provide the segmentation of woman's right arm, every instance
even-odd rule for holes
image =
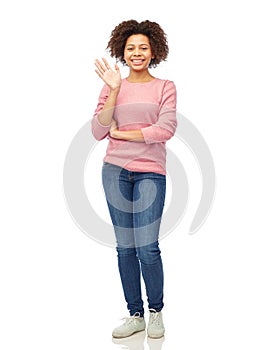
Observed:
[[[115,71],[112,70],[106,60],[103,57],[103,62],[96,60],[95,63],[96,68],[95,71],[105,84],[100,94],[98,104],[93,117],[92,122],[92,132],[95,139],[100,140],[104,139],[109,133],[113,118],[114,110],[116,103],[117,97],[119,93],[122,81],[119,69],[117,65],[115,65]]]
[[[98,118],[99,123],[104,126],[110,126],[112,121],[114,110],[114,106],[115,108],[116,101],[119,91],[111,90],[110,89],[108,96],[106,97],[106,101],[103,105],[102,110],[97,114],[96,118]]]
[[[103,63],[97,59],[95,63],[96,68],[95,71],[98,75],[105,83],[109,89],[109,93],[101,111],[98,115],[98,119],[100,124],[104,126],[109,126],[111,123],[116,102],[117,97],[119,93],[121,85],[121,77],[119,68],[115,63],[115,71],[111,69],[107,61],[103,57]]]

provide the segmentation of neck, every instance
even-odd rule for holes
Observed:
[[[127,78],[128,81],[131,82],[147,82],[153,80],[154,78],[149,72],[148,70],[138,72],[136,71],[130,70],[129,76]]]

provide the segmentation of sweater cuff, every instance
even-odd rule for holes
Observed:
[[[112,122],[109,125],[105,126],[100,123],[97,114],[97,116],[94,117],[92,121],[92,130],[94,137],[98,140],[100,140],[105,137],[108,133],[111,127]]]

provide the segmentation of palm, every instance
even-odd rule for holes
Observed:
[[[113,88],[114,87],[118,87],[121,83],[121,76],[119,70],[117,71],[115,71],[111,69],[104,71],[102,78],[105,83],[109,86]]]
[[[120,87],[121,83],[121,76],[119,68],[116,64],[115,67],[115,71],[110,67],[107,61],[103,58],[103,62],[102,62],[97,59],[95,63],[96,68],[95,70],[96,72],[103,81],[112,89],[116,89]]]

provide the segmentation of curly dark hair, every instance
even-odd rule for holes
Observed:
[[[151,48],[152,53],[154,56],[149,65],[149,67],[156,67],[161,61],[165,61],[168,55],[169,51],[167,37],[165,33],[158,23],[147,20],[140,22],[133,20],[127,20],[129,21],[124,21],[117,25],[111,33],[111,36],[106,49],[108,49],[112,57],[114,57],[125,65],[126,63],[124,59],[124,51],[127,39],[132,35],[137,34],[142,34],[147,36],[149,40]]]

